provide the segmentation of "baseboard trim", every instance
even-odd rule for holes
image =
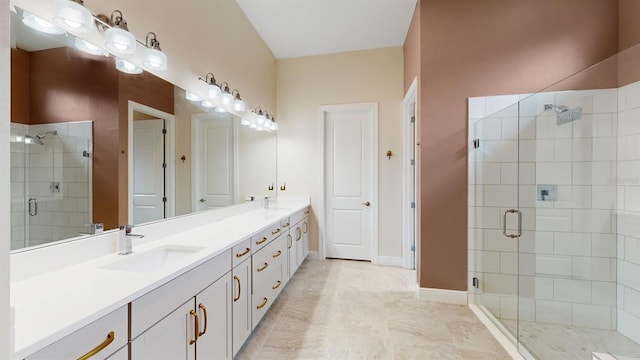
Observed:
[[[403,267],[403,259],[402,257],[382,256],[378,256],[377,264],[379,265],[388,266],[399,267]]]
[[[519,353],[517,348],[514,343],[516,339],[511,336],[506,335],[504,331],[499,328],[490,318],[490,317],[478,307],[478,305],[470,303],[468,306],[476,316],[490,332],[494,337],[511,357],[515,360],[525,360],[525,358]]]
[[[319,259],[319,255],[318,251],[309,251],[308,256],[307,254],[307,259],[312,260],[317,260]]]
[[[418,297],[425,300],[444,303],[462,305],[467,305],[467,291],[459,291],[442,289],[428,288],[418,288]]]

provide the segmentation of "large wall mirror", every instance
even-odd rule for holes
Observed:
[[[105,231],[126,223],[139,224],[231,205],[276,195],[276,134],[243,126],[235,115],[204,107],[187,99],[184,90],[149,73],[127,74],[116,70],[114,58],[91,52],[81,40],[65,33],[44,33],[25,25],[24,11],[17,9],[11,16],[11,202],[11,249],[16,250],[86,236],[94,231],[92,224],[104,224]]]

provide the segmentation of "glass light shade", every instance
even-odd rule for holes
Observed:
[[[261,125],[265,123],[266,121],[266,117],[263,115],[258,115],[256,119],[256,123],[259,125]]]
[[[245,111],[245,102],[239,99],[235,99],[234,101],[234,105],[233,106],[234,110],[240,112]]]
[[[271,125],[271,131],[277,131],[278,129],[278,124],[276,122],[272,122]]]
[[[233,95],[227,92],[226,92],[222,94],[222,103],[226,105],[230,105],[233,103],[234,99]]]
[[[125,55],[128,54],[134,54],[136,50],[136,40],[133,34],[128,31],[118,28],[113,27],[106,30],[105,35],[105,46],[111,51],[117,54]]]
[[[210,84],[207,86],[207,90],[206,97],[210,99],[216,99],[220,97],[222,93],[221,88],[216,85]]]
[[[257,128],[257,124],[255,120],[253,118],[250,122],[249,127],[253,129],[256,129]]]
[[[199,97],[199,96],[195,94],[188,91],[186,93],[186,99],[190,101],[195,101],[195,102],[203,100]]]
[[[211,101],[203,100],[205,101],[201,101],[203,102],[201,103],[203,107],[210,108],[215,107],[215,103],[214,105]]]
[[[36,30],[44,33],[57,35],[58,34],[63,34],[64,30],[24,10],[23,15],[23,23],[29,27]]]
[[[163,71],[167,70],[167,57],[165,53],[156,49],[150,48],[145,48],[143,52],[143,57],[142,64],[147,67],[151,69],[159,71]]]
[[[74,44],[75,48],[86,53],[94,55],[108,56],[108,52],[91,43],[86,41],[86,40],[80,38],[76,38]]]
[[[139,74],[143,72],[143,69],[128,61],[124,59],[120,58],[116,58],[116,67],[119,71],[130,74]]]
[[[241,125],[246,126],[250,125],[250,121],[244,118],[242,118],[240,123]]]
[[[226,113],[227,111],[223,108],[219,106],[216,106],[214,110],[215,112],[220,113]]]
[[[82,5],[70,0],[58,0],[55,4],[53,21],[63,28],[73,33],[87,33],[93,31],[94,27],[94,18],[90,11]]]
[[[264,124],[260,125],[257,125],[255,129],[258,131],[262,131],[266,128],[264,128]]]
[[[267,130],[270,130],[272,121],[270,119],[266,119],[265,123],[263,124],[262,125],[263,128]]]

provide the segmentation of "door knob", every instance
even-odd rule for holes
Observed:
[[[362,204],[368,207],[372,204],[368,201],[363,203]]]
[[[199,201],[202,203],[206,202],[207,201],[203,198],[202,197]]]

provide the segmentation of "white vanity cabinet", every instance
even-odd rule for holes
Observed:
[[[251,239],[247,239],[239,245],[235,246],[232,253],[234,266],[232,272],[232,325],[232,338],[233,356],[235,356],[251,333],[252,329],[251,308],[251,286],[252,264],[250,252],[251,252]]]
[[[49,360],[78,359],[86,355],[93,354],[90,359],[106,359],[122,348],[126,350],[128,335],[127,327],[128,323],[128,316],[127,305],[118,309],[69,335],[39,351],[27,357],[26,360]]]
[[[229,250],[131,302],[130,322],[131,334],[131,359],[195,359],[196,351],[200,359],[232,359],[231,327],[231,264],[231,250]]]
[[[252,328],[256,326],[270,307],[283,288],[287,271],[286,256],[287,252],[286,245],[286,236],[280,236],[273,240],[252,256]]]

